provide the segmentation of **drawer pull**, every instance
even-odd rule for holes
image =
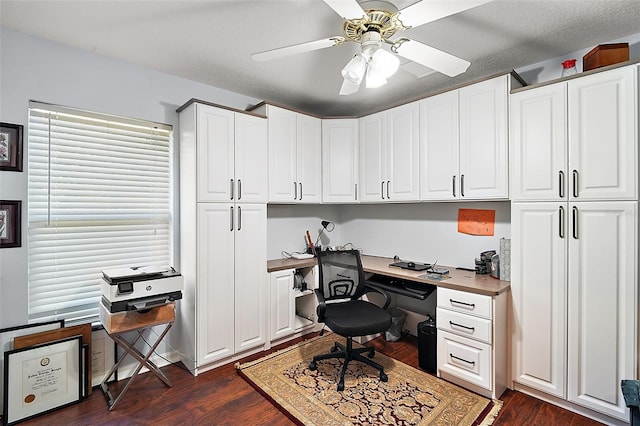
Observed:
[[[463,328],[471,331],[475,331],[475,327],[471,327],[459,324],[452,321],[449,321],[449,322],[452,327],[456,326],[455,327]]]
[[[472,366],[475,366],[475,361],[469,361],[459,357],[457,357],[454,355],[450,353],[450,357],[453,359],[461,361],[466,363]]]
[[[475,308],[475,304],[471,303],[469,303],[458,301],[453,299],[449,299],[451,304],[457,304],[467,306],[473,308]]]

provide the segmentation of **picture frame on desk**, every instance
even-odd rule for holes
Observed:
[[[83,370],[82,336],[75,336],[70,338],[54,341],[20,349],[15,349],[5,353],[5,374],[3,386],[5,403],[3,409],[3,425],[11,425],[78,402],[82,399],[85,388],[83,381],[85,374]]]

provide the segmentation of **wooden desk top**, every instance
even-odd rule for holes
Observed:
[[[370,273],[378,274],[417,282],[421,282],[441,287],[455,289],[485,295],[494,296],[502,293],[506,291],[510,288],[510,282],[498,280],[493,278],[488,275],[478,275],[471,271],[460,270],[455,268],[442,265],[438,265],[450,269],[449,278],[441,281],[419,277],[427,272],[425,271],[412,271],[396,267],[390,267],[389,264],[393,262],[392,258],[381,257],[366,255],[361,256],[364,271]],[[316,258],[299,260],[295,259],[280,259],[268,261],[268,272],[296,268],[311,267],[316,265]]]

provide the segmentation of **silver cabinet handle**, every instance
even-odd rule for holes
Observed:
[[[230,200],[233,200],[234,198],[234,180],[232,179],[230,179]]]
[[[237,207],[238,211],[238,225],[237,230],[240,231],[241,229],[242,224],[241,223],[241,207],[239,206]]]
[[[232,233],[234,229],[233,208],[234,207],[230,207],[230,230]]]
[[[359,200],[358,199],[358,187],[357,182],[355,185],[354,183],[355,191],[355,201]]]
[[[390,181],[387,181],[387,199],[390,199],[390,190],[389,185],[390,187]]]
[[[454,355],[450,353],[450,357],[453,359],[455,359],[466,363],[472,366],[476,365],[475,364],[475,361],[469,361],[459,357],[455,356]]]
[[[464,196],[464,174],[462,174],[460,178],[460,193],[463,198]]]
[[[572,227],[572,235],[574,239],[578,239],[578,209],[575,205],[572,209],[573,222]]]
[[[297,200],[298,197],[297,192],[297,184],[294,180],[293,184],[294,186],[294,200]]]
[[[471,327],[456,323],[452,321],[449,321],[450,325],[450,326],[455,327],[463,328],[473,332],[474,330],[475,332],[475,327]]]
[[[565,184],[564,173],[563,171],[559,171],[559,196],[561,199],[564,198],[565,194]]]
[[[299,200],[302,200],[303,196],[302,183],[301,181],[299,184],[300,189],[299,194]]]
[[[452,191],[453,197],[456,197],[456,175],[453,175],[452,178]]]
[[[242,195],[242,192],[241,181],[239,178],[237,182],[238,194],[238,200],[240,200]]]
[[[578,198],[578,172],[577,170],[573,170],[572,172],[573,178],[573,196],[574,198]]]
[[[559,236],[560,238],[564,238],[565,234],[564,224],[565,222],[564,217],[565,213],[564,208],[565,207],[561,206],[559,208]]]
[[[381,184],[381,197],[384,201],[385,198],[384,197],[384,181],[382,181]]]

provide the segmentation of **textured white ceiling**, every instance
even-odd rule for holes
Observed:
[[[144,66],[260,99],[285,105],[322,116],[360,116],[457,85],[594,46],[598,44],[640,32],[640,0],[497,0],[467,11],[406,31],[401,34],[471,61],[468,71],[457,77],[451,78],[414,64],[410,73],[405,66],[380,89],[361,89],[359,93],[347,97],[337,95],[342,81],[340,70],[358,49],[358,44],[352,43],[262,63],[251,61],[252,53],[342,34],[343,20],[321,0],[167,0],[163,1],[67,0],[0,0],[0,24],[8,28]],[[400,10],[416,0],[392,1]]]

